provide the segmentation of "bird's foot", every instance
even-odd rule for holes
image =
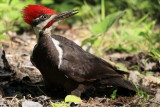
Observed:
[[[75,90],[71,91],[72,96],[73,95],[76,95],[77,97],[81,97],[81,94],[85,92],[85,91],[91,87],[90,85],[79,84],[77,88]]]

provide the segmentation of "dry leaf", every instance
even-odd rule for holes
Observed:
[[[145,86],[153,85],[154,86],[160,86],[160,79],[153,76],[145,76],[142,80],[142,84]]]

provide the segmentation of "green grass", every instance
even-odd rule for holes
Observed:
[[[110,97],[113,99],[115,99],[117,96],[117,90],[118,89],[114,90]]]

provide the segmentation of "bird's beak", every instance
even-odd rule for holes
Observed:
[[[56,13],[56,17],[55,15],[54,20],[59,21],[59,20],[63,20],[74,15],[78,13],[78,11],[76,10],[72,10],[63,12],[59,13]]]

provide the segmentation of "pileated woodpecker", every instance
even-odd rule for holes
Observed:
[[[125,74],[125,72],[118,70],[107,62],[100,58],[83,50],[83,49],[72,41],[64,37],[56,35],[54,35],[54,30],[57,25],[63,20],[78,13],[78,11],[77,10],[73,10],[59,13],[53,10],[43,6],[39,5],[28,5],[28,6],[24,8],[22,12],[23,14],[24,21],[28,24],[32,26],[36,34],[37,38],[37,43],[34,48],[31,58],[31,62],[32,62],[34,66],[38,68],[43,76],[45,83],[45,85],[49,88],[53,89],[55,87],[64,87],[68,93],[69,94],[73,94],[79,96],[89,88],[90,88],[96,83],[98,83],[104,85],[110,85],[119,86],[125,88],[129,90],[136,91],[136,89],[132,83],[127,80],[124,79],[122,74]]]

